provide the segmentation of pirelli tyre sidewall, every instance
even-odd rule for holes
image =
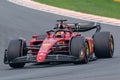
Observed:
[[[113,57],[114,49],[114,40],[113,35],[109,32],[99,32],[95,34],[93,38],[94,42],[94,48],[95,56],[98,58],[112,58]]]
[[[26,46],[26,42],[20,39],[15,39],[17,40],[11,40],[8,47],[7,56],[8,62],[10,62],[16,58],[18,57],[27,55],[25,48]],[[15,68],[20,68],[24,67],[25,63],[9,63],[10,67]]]
[[[87,64],[88,63],[87,52],[86,51],[88,50],[86,46],[87,45],[84,37],[82,36],[75,36],[77,37],[73,37],[70,42],[70,55],[71,55],[77,58],[77,61],[74,62],[74,64],[78,64],[82,63],[83,64]]]

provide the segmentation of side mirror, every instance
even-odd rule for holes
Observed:
[[[33,35],[32,38],[36,38],[34,39],[38,38],[38,35]]]

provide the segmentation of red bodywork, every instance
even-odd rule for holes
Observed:
[[[30,41],[31,51],[33,55],[36,55],[36,61],[39,62],[44,62],[46,59],[47,55],[51,54],[52,52],[59,51],[64,51],[68,52],[67,54],[69,55],[69,41],[70,41],[72,37],[78,36],[82,36],[81,35],[80,33],[76,33],[72,31],[72,29],[68,26],[69,25],[65,23],[61,23],[62,27],[64,28],[63,30],[59,30],[53,31],[51,30],[47,32],[47,37],[46,35],[45,39],[41,40],[43,39],[37,39],[43,36],[34,35],[32,40]],[[87,37],[85,38],[89,45],[90,50],[90,54],[93,54],[93,39],[89,37]],[[36,46],[34,45],[39,45],[41,46],[37,49],[32,49],[32,46]],[[56,36],[57,32],[62,33],[63,33],[60,37],[59,35],[57,36]],[[63,26],[67,26],[68,27],[63,27]],[[59,46],[60,44],[61,46],[61,47]],[[57,47],[58,46],[60,47]]]

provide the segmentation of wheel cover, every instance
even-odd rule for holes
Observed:
[[[109,44],[110,48],[110,52],[111,58],[113,56],[114,48],[114,43],[113,36],[111,34]]]
[[[86,44],[86,53],[88,58],[90,54],[89,51],[89,47],[87,42]]]
[[[81,50],[79,54],[81,55],[79,55],[80,59],[82,59],[86,64],[87,60],[87,55],[86,50],[87,52],[86,48],[81,48]]]
[[[84,56],[84,52],[83,48],[82,48],[79,54],[79,58],[83,58]]]

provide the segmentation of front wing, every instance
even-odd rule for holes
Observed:
[[[73,56],[67,55],[63,55],[60,54],[56,55],[48,55],[46,58],[44,62],[69,62],[80,61],[78,59]],[[10,61],[7,60],[3,62],[6,64],[13,63],[37,63],[36,56],[37,55],[26,55],[28,56],[24,56],[16,58]]]

